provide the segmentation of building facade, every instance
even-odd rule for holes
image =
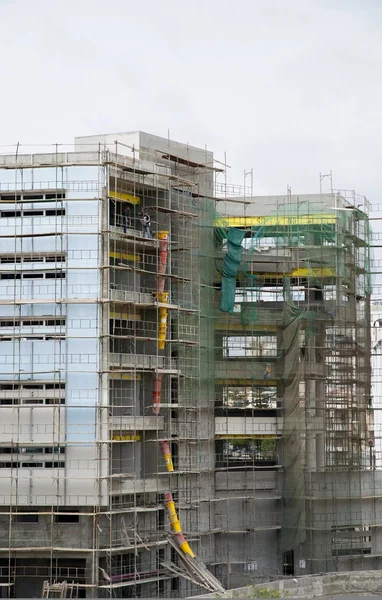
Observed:
[[[374,456],[370,378],[370,302],[367,205],[358,206],[343,194],[262,198],[217,196],[219,171],[210,152],[140,132],[76,138],[74,152],[0,155],[0,454],[1,505],[0,588],[4,597],[39,595],[44,582],[70,582],[80,597],[184,596],[225,587],[287,575],[360,568],[380,568],[378,529],[380,479]]]

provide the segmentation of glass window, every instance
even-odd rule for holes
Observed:
[[[277,391],[275,386],[228,386],[223,389],[223,406],[233,408],[275,409],[277,406]]]
[[[256,336],[223,336],[223,358],[242,358],[255,357],[259,358],[266,357],[277,357],[277,337],[274,335],[260,335]]]

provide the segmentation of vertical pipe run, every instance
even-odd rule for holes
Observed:
[[[183,553],[195,558],[195,555],[191,549],[183,534],[180,522],[177,515],[175,508],[175,502],[174,504],[172,493],[166,493],[165,496],[165,505],[168,512],[168,516],[172,529],[174,533],[174,537]]]
[[[168,231],[158,231],[159,247],[159,263],[158,268],[157,291],[158,295],[164,292],[165,277],[164,276],[166,271],[168,250]]]
[[[153,387],[153,405],[152,409],[154,413],[154,414],[159,415],[160,409],[161,395],[161,391],[163,376],[163,374],[158,373],[154,376]]]
[[[165,441],[160,441],[160,446],[161,452],[165,462],[167,470],[171,472],[175,471],[174,470],[170,448],[169,443],[167,440],[163,440]]]
[[[168,231],[162,231],[158,233],[159,245],[159,258],[157,284],[157,301],[167,305],[169,293],[164,291],[166,266],[167,266]],[[185,554],[196,558],[184,536],[176,510],[174,500],[171,492],[165,494],[165,504],[174,537],[181,551]],[[168,309],[165,307],[159,307],[158,350],[164,350],[167,331],[167,325]],[[159,415],[160,411],[162,382],[163,374],[158,373],[154,376],[153,385],[153,404],[152,409],[155,415]],[[174,468],[172,458],[169,441],[163,440],[159,442],[160,448],[168,472],[174,472]]]
[[[164,350],[167,330],[167,321],[168,309],[165,307],[160,307],[159,310],[159,317],[158,340],[158,350]],[[164,303],[168,304],[168,292],[158,293],[158,301]]]
[[[166,271],[168,251],[168,231],[158,231],[159,247],[159,258],[157,282],[157,296],[158,302],[168,304],[168,292],[164,292],[165,280],[164,276]],[[159,310],[158,344],[158,350],[164,350],[167,330],[167,317],[168,309],[162,306]]]

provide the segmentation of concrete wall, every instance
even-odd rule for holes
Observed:
[[[139,159],[140,132],[136,131],[134,132],[120,132],[113,134],[105,134],[86,136],[80,136],[75,138],[75,150],[78,152],[87,152],[100,149],[102,150],[106,149],[114,153],[117,151],[119,154],[133,158]],[[132,151],[133,145],[137,152]],[[121,143],[116,145],[116,141]]]
[[[339,594],[353,595],[358,597],[362,595],[380,595],[382,584],[382,574],[378,571],[361,571],[363,572],[351,571],[353,572],[335,573],[330,573],[325,575],[286,579],[264,583],[248,587],[241,587],[227,591],[224,595],[212,594],[204,594],[200,596],[193,596],[193,598],[249,598],[266,597],[256,590],[262,589],[279,591],[282,598],[301,598],[324,597],[333,596]]]

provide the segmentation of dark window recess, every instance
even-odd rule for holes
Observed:
[[[59,271],[49,271],[45,273],[45,279],[64,279],[66,276],[65,272]],[[21,279],[21,272],[14,273],[0,273],[0,280],[13,280],[17,279],[17,280]],[[36,278],[43,279],[44,277],[44,273],[32,272],[22,272],[23,279],[38,279]]]
[[[49,327],[58,327],[65,326],[65,318],[60,318],[40,319],[36,318],[34,319],[16,320],[12,319],[0,321],[0,328],[26,327],[40,327],[44,326]]]
[[[163,549],[159,549],[157,552],[157,567],[158,571],[162,567],[161,563],[165,560],[165,550]]]
[[[163,580],[159,580],[157,583],[157,597],[160,598],[164,596],[165,592],[165,583],[167,583]],[[160,570],[159,568],[158,570]]]
[[[45,453],[46,454],[65,454],[65,447],[56,447],[58,446],[52,447],[53,446],[45,447],[32,447],[30,446],[26,447],[20,446],[22,447],[13,446],[15,447],[0,447],[0,454],[24,453],[31,454],[37,454],[35,453],[41,454]]]
[[[28,405],[36,405],[40,404],[51,405],[65,405],[65,398],[48,398],[44,399],[38,398],[27,398],[23,399],[15,398],[4,398],[0,400],[0,406],[6,406],[23,404]]]
[[[79,523],[79,513],[76,514],[75,511],[65,512],[67,511],[63,511],[55,515],[55,522],[58,523]]]
[[[283,556],[284,560],[284,575],[287,576],[294,576],[295,572],[294,565],[294,551],[292,550],[287,550],[289,551],[285,551]]]
[[[44,385],[42,384],[24,384],[23,386],[22,384],[21,387],[31,389],[44,389]],[[15,388],[16,389],[18,389],[20,386],[19,387],[16,383]]]
[[[45,259],[46,262],[64,262],[66,261],[66,257],[63,253],[62,255],[56,255],[46,256]]]
[[[20,402],[23,404],[29,405],[42,404],[44,403],[44,400],[42,399],[35,398],[32,398],[28,399],[24,399]]]
[[[346,556],[371,554],[371,548],[357,547],[353,547],[355,548],[347,548],[335,550],[332,550],[332,556]]]
[[[157,530],[163,531],[165,527],[165,520],[164,509],[159,509],[157,513]],[[164,560],[164,559],[165,558],[161,559]]]
[[[171,548],[171,562],[177,566],[178,566],[179,562],[179,558],[178,554],[174,548]],[[179,578],[172,578],[171,581],[171,591],[175,591],[179,590]]]
[[[58,272],[47,272],[46,275],[46,279],[60,279],[58,278],[64,279],[66,275],[65,273],[61,271],[56,271]]]
[[[42,273],[23,273],[23,279],[42,279],[44,278],[44,274]]]
[[[171,590],[174,591],[178,591],[180,587],[179,580],[179,578],[172,578],[171,581]]]
[[[65,383],[48,383],[45,385],[45,389],[65,389]]]
[[[45,468],[57,468],[61,469],[65,468],[65,462],[63,461],[59,461],[57,462],[46,462],[45,464]],[[79,522],[77,521],[69,521],[72,522]]]
[[[48,398],[45,400],[45,404],[48,405],[61,404],[65,404],[65,399],[63,398]]]
[[[21,211],[1,211],[0,214],[0,218],[12,218],[21,217]]]
[[[14,279],[20,280],[21,278],[21,273],[1,273],[0,276],[0,280],[16,280]]]
[[[0,211],[0,218],[13,218],[45,216],[65,216],[66,212],[65,208],[60,207],[58,208],[48,209],[44,210],[38,209],[31,209],[23,211],[19,210],[8,210]]]
[[[43,198],[43,194],[23,194],[23,199],[26,200],[42,200]]]
[[[18,523],[38,523],[39,521],[39,516],[36,514],[25,514],[19,513],[21,514],[14,514],[12,517],[13,522]]]
[[[44,321],[42,320],[23,320],[22,323],[23,326],[42,326],[44,325]]]
[[[23,468],[42,468],[44,467],[44,463],[30,462],[32,463],[21,463],[20,467],[21,466]]]
[[[44,262],[44,258],[42,257],[36,257],[28,256],[30,257],[24,256],[22,262],[27,263],[32,263],[37,262],[42,263]],[[17,257],[16,260],[16,262],[21,262],[21,258]]]
[[[172,459],[174,470],[177,470],[178,468],[178,443],[176,442],[171,442],[170,447],[171,449]]]
[[[10,202],[19,201],[22,199],[26,201],[44,200],[44,199],[48,200],[65,199],[65,192],[59,191],[55,191],[47,192],[34,190],[29,192],[24,192],[20,191],[16,194],[11,192],[5,193],[0,193],[0,199],[4,202]]]
[[[0,257],[0,264],[9,264],[32,263],[45,263],[66,262],[66,258],[65,254],[53,254],[51,255],[33,255],[25,256],[27,255],[19,256],[21,255],[6,256]]]
[[[45,213],[47,217],[48,216],[65,216],[65,209],[63,208],[59,208],[55,209],[47,209]]]
[[[22,453],[33,454],[37,453],[42,454],[44,450],[42,447],[20,447],[18,451]]]
[[[45,197],[47,200],[64,199],[65,197],[65,193],[59,192],[55,192],[53,193],[47,193],[46,192]]]
[[[24,382],[22,383],[0,383],[0,390],[10,390],[27,389],[29,390],[34,389],[38,390],[47,389],[65,389],[65,382],[51,383],[46,383],[45,385],[42,383],[37,384],[33,384],[28,382]]]
[[[8,201],[12,202],[17,201],[21,199],[21,196],[14,193],[10,193],[6,194],[1,194],[0,199],[4,202]]]

